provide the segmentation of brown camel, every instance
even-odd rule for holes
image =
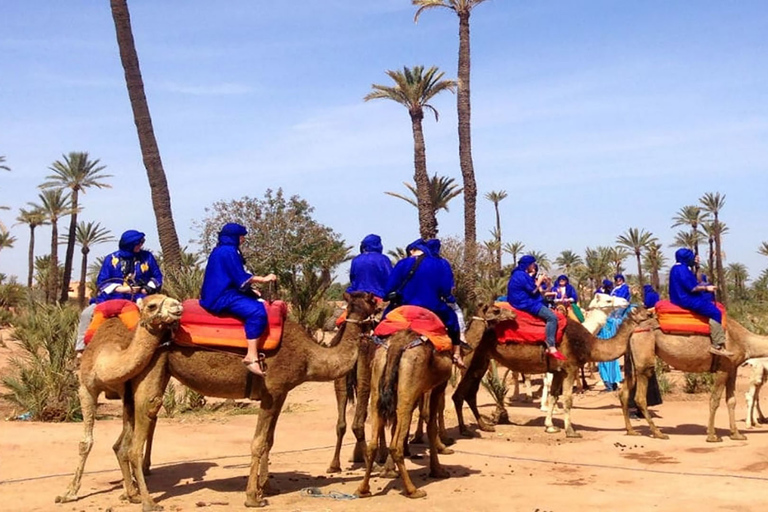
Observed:
[[[123,432],[113,447],[123,474],[124,482],[130,482],[132,478],[127,459],[128,443],[133,422],[133,400],[124,399],[126,383],[140,373],[149,363],[160,343],[169,339],[171,332],[181,317],[182,307],[181,302],[157,293],[138,302],[141,318],[133,333],[117,317],[108,319],[98,328],[82,356],[79,372],[79,395],[83,416],[84,436],[79,446],[80,459],[72,480],[65,494],[56,498],[56,502],[76,501],[85,464],[93,443],[93,431],[98,397],[101,392],[112,392],[123,398]],[[124,483],[127,495],[131,487]]]
[[[738,367],[748,359],[768,356],[768,337],[753,334],[737,322],[729,318],[726,327],[727,349],[735,355],[728,357],[714,356],[708,352],[710,345],[710,337],[700,335],[694,336],[666,335],[660,330],[656,319],[650,319],[642,324],[632,336],[630,342],[630,364],[625,365],[625,375],[626,383],[620,394],[625,423],[628,435],[640,435],[630,424],[628,410],[628,392],[636,380],[637,386],[635,397],[636,403],[649,425],[653,438],[668,439],[667,435],[662,433],[653,422],[647,409],[646,394],[648,379],[652,374],[657,356],[674,368],[686,372],[710,372],[714,374],[715,383],[711,393],[707,434],[707,442],[719,442],[723,439],[716,434],[714,423],[716,414],[724,389],[729,414],[730,438],[734,440],[744,440],[745,436],[738,431],[735,420],[735,386]]]
[[[361,337],[365,329],[361,324],[374,313],[376,306],[373,294],[355,292],[344,297],[348,301],[347,320],[337,335],[341,339],[334,347],[324,347],[316,343],[301,326],[289,320],[285,323],[281,345],[274,351],[267,354],[268,371],[264,379],[253,376],[241,362],[241,355],[195,347],[172,345],[157,352],[145,370],[132,381],[136,413],[129,455],[144,512],[160,509],[149,494],[143,473],[134,469],[143,467],[143,450],[161,405],[165,388],[171,376],[190,388],[206,396],[237,399],[248,398],[261,401],[257,424],[251,447],[251,468],[246,490],[246,507],[261,507],[266,505],[265,493],[270,491],[268,487],[268,456],[273,443],[276,424],[282,407],[290,390],[306,381],[330,381],[340,378],[350,371],[357,360]]]
[[[437,415],[439,398],[443,394],[453,367],[451,351],[436,352],[431,344],[409,329],[405,329],[394,334],[388,338],[386,348],[375,351],[373,359],[371,393],[372,437],[366,448],[366,474],[357,491],[358,496],[371,496],[369,482],[375,454],[380,439],[383,435],[387,422],[394,422],[395,427],[390,446],[390,454],[397,467],[404,484],[406,495],[411,498],[423,497],[427,493],[416,488],[404,465],[404,446],[413,411],[422,396],[431,389],[430,412],[427,428],[430,450],[430,477],[444,478],[449,476],[446,470],[440,466],[438,459]],[[472,318],[466,334],[468,341],[475,341],[486,335],[494,336],[493,327],[497,322],[514,318],[514,312],[495,306],[483,306],[478,315]]]
[[[551,392],[548,399],[545,426],[547,433],[556,433],[561,430],[554,426],[552,419],[554,407],[562,393],[564,397],[564,424],[567,437],[582,437],[573,428],[570,415],[573,398],[573,387],[579,368],[587,362],[611,361],[625,354],[630,336],[637,325],[648,317],[647,310],[641,307],[633,308],[621,325],[614,337],[606,340],[596,338],[577,321],[568,318],[560,349],[566,357],[566,361],[558,361],[544,356],[543,345],[519,344],[513,343],[499,344],[495,338],[484,338],[476,350],[472,362],[453,395],[453,399],[456,410],[460,433],[468,437],[473,435],[466,426],[463,419],[462,405],[466,401],[473,413],[480,429],[484,431],[494,431],[493,426],[489,424],[481,417],[477,408],[476,399],[481,380],[491,359],[512,370],[528,374],[550,372],[554,374]]]

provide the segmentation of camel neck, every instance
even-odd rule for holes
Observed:
[[[345,322],[334,340],[336,344],[329,347],[325,347],[316,344],[310,347],[310,352],[307,362],[307,381],[328,381],[337,379],[350,371],[357,360],[360,343],[363,332],[359,323],[359,319],[353,318],[354,322]]]
[[[624,355],[627,349],[629,339],[638,322],[628,315],[621,324],[614,336],[608,339],[602,339],[592,336],[592,340],[590,354],[590,361],[601,362],[612,361]]]

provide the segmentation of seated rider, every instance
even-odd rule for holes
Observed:
[[[437,239],[431,239],[426,241],[426,245],[434,257],[439,259],[447,269],[451,276],[451,295],[444,298],[446,303],[455,311],[459,325],[460,339],[463,345],[466,343],[465,336],[466,326],[463,313],[460,307],[458,306],[457,301],[453,293],[455,290],[455,282],[453,272],[449,261],[440,255],[441,247],[441,242]]]
[[[676,251],[675,256],[676,262],[670,271],[669,282],[670,299],[672,303],[683,308],[688,309],[709,319],[711,344],[710,351],[714,355],[729,356],[734,355],[725,349],[726,338],[722,323],[722,315],[720,311],[708,296],[701,292],[715,292],[715,287],[711,285],[698,283],[695,273],[689,268],[698,263],[698,258],[690,249],[682,248]]]
[[[536,259],[530,255],[526,255],[520,258],[517,266],[512,271],[507,288],[507,300],[514,308],[542,318],[546,321],[545,334],[545,340],[547,347],[547,355],[560,360],[566,360],[565,356],[556,348],[557,315],[545,305],[541,294],[540,285],[546,278],[545,274],[539,275],[535,280],[532,274],[535,272]]]
[[[605,294],[610,295],[612,291],[613,287],[613,282],[608,279],[603,279],[601,286],[600,286],[595,290],[595,294]]]
[[[447,262],[433,255],[423,240],[419,239],[409,245],[407,249],[409,256],[399,261],[394,267],[387,284],[385,296],[390,296],[395,292],[399,292],[400,300],[398,305],[408,305],[419,306],[429,310],[436,314],[444,324],[453,346],[453,361],[460,369],[464,367],[460,351],[460,328],[456,312],[446,303],[446,298],[451,296],[453,281],[453,275]],[[391,302],[385,311],[384,317],[394,306]],[[418,266],[413,274],[409,274],[414,265]]]
[[[268,320],[265,307],[257,292],[251,286],[255,284],[276,281],[277,277],[273,274],[258,276],[248,273],[245,268],[245,262],[239,248],[247,233],[245,226],[234,223],[226,223],[218,234],[218,244],[210,254],[206,267],[201,291],[200,304],[203,308],[215,315],[227,314],[244,321],[248,349],[243,361],[249,371],[263,377],[264,373],[259,358],[257,341],[267,327]]]
[[[623,274],[619,273],[615,275],[614,280],[615,284],[613,288],[610,292],[611,296],[622,298],[628,300],[626,301],[631,301],[631,291],[629,286],[626,282]]]
[[[649,310],[655,307],[656,303],[660,300],[659,294],[655,290],[651,284],[645,284],[643,288],[643,304],[645,308]]]
[[[135,302],[147,295],[159,292],[163,282],[163,278],[160,268],[151,252],[143,249],[145,234],[135,230],[127,230],[121,236],[119,242],[119,249],[105,257],[96,281],[97,295],[90,300],[90,305],[83,310],[81,314],[75,348],[78,355],[85,349],[85,335],[93,316],[96,305],[112,299],[123,299]]]
[[[567,276],[563,274],[558,277],[552,290],[554,294],[553,300],[556,304],[559,303],[568,304],[578,302],[578,296],[575,288],[571,285]]]
[[[379,298],[383,298],[388,278],[392,270],[392,264],[389,258],[382,254],[383,250],[381,238],[375,234],[369,234],[362,241],[360,245],[360,254],[352,260],[350,268],[350,284],[346,291],[350,293],[357,291],[371,293]]]

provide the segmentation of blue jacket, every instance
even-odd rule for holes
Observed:
[[[625,299],[630,302],[631,298],[631,291],[629,286],[627,283],[623,283],[623,284],[617,287],[613,288],[613,289],[609,295]]]
[[[559,300],[571,298],[574,302],[578,302],[578,296],[576,291],[574,287],[570,284],[569,279],[566,275],[560,275],[555,281],[552,290],[555,294],[554,299]],[[559,283],[563,278],[566,282],[564,291],[561,288]]]
[[[220,231],[218,244],[210,254],[206,267],[201,291],[200,304],[211,313],[218,314],[244,295],[247,282],[253,276],[245,270],[244,260],[239,249],[239,238],[248,233],[242,225],[228,222]]]
[[[512,271],[507,288],[507,301],[515,308],[536,315],[542,307],[545,307],[543,299],[533,277],[528,274],[526,270],[529,265],[536,260],[531,256],[526,255],[521,257],[517,267]]]
[[[450,274],[451,288],[452,292],[455,288],[455,281],[453,272],[449,261],[440,255],[441,247],[441,242],[437,239],[431,239],[424,242],[431,254],[440,260],[446,268],[446,272]],[[451,303],[456,303],[456,297],[452,294],[445,298],[446,302]]]
[[[694,264],[694,253],[690,249],[682,248],[675,252],[676,264],[670,269],[669,284],[669,291],[671,303],[721,322],[721,313],[708,296],[698,291],[692,291],[699,284],[695,274],[689,267]]]
[[[643,303],[645,308],[653,308],[660,299],[659,295],[654,289],[652,285],[646,284],[643,289]]]
[[[364,238],[360,246],[361,253],[352,260],[350,270],[350,285],[346,291],[350,293],[357,291],[374,293],[372,294],[383,299],[388,278],[392,270],[392,264],[389,258],[382,254],[383,249],[380,236],[371,234]]]
[[[115,292],[116,287],[124,285],[138,286],[151,293],[158,292],[162,286],[163,278],[162,273],[154,257],[151,252],[144,250],[133,252],[134,248],[145,239],[145,234],[134,230],[128,230],[122,234],[119,243],[119,250],[107,255],[104,260],[97,278],[97,295],[91,302],[98,303],[114,299],[123,299],[135,301],[145,296],[145,293],[132,294]]]

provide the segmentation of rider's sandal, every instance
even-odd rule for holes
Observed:
[[[243,363],[250,372],[258,376],[265,377],[266,375],[266,365],[265,356],[263,353],[259,353],[257,360],[243,360]]]

